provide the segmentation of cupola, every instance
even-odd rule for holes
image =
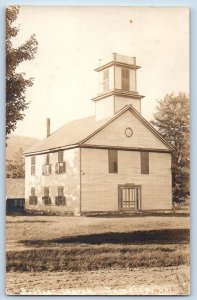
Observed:
[[[98,74],[99,85],[98,90],[98,95],[91,100],[95,101],[96,116],[96,120],[112,116],[121,110],[125,106],[131,104],[141,114],[141,100],[144,96],[140,95],[137,91],[137,86],[136,73],[140,66],[136,65],[136,58],[132,57],[124,56],[113,52],[111,59],[105,60],[100,60],[100,66],[94,70],[99,73]]]

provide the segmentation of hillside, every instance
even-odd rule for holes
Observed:
[[[15,156],[15,153],[18,152],[18,151],[21,146],[24,151],[25,151],[29,148],[33,146],[35,143],[39,142],[39,139],[38,139],[27,137],[15,135],[11,135],[7,141],[6,154],[6,159],[13,160]]]

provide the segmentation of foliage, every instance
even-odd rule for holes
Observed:
[[[21,73],[17,72],[17,66],[21,63],[25,61],[32,60],[37,50],[37,46],[38,44],[34,34],[26,41],[21,45],[15,48],[12,43],[13,38],[17,37],[18,31],[19,33],[19,28],[13,25],[17,18],[19,13],[19,6],[9,6],[6,11],[6,139],[10,133],[16,129],[16,125],[19,120],[23,120],[24,116],[24,111],[28,106],[29,103],[26,100],[25,92],[27,88],[33,86],[33,78],[25,78],[26,73]]]
[[[154,120],[151,122],[165,139],[173,148],[172,157],[172,175],[173,197],[174,202],[180,202],[184,200],[189,194],[189,167],[190,163],[189,150],[189,126],[190,122],[189,111],[189,97],[184,93],[180,93],[177,95],[171,94],[165,96],[163,100],[158,101],[157,110],[154,116]]]
[[[23,154],[23,149],[20,147],[18,151],[15,155],[14,160],[7,160],[6,163],[6,177],[9,178],[24,178],[25,176],[25,160]]]

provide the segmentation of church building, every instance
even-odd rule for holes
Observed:
[[[141,101],[143,97],[137,92],[136,75],[137,71],[140,67],[136,64],[136,58],[113,53],[110,61],[101,61],[100,66],[95,69],[99,77],[99,88],[98,95],[91,100],[95,103],[95,115],[81,119],[68,122],[58,130],[50,135],[48,119],[48,137],[32,147],[25,155],[26,166],[25,171],[25,205],[27,209],[38,210],[66,212],[76,215],[95,212],[105,212],[159,210],[171,210],[172,206],[171,147],[145,118],[141,114]]]

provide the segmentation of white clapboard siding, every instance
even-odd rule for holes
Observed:
[[[29,156],[25,158],[26,164],[25,188],[26,208],[31,209],[57,211],[70,211],[74,212],[79,213],[80,209],[80,162],[79,149],[64,150],[64,160],[66,163],[66,173],[60,174],[56,174],[55,167],[58,160],[58,152],[50,153],[50,164],[52,164],[52,173],[48,176],[42,176],[42,166],[45,161],[45,154],[40,155],[36,155],[36,165],[35,176],[31,176],[31,157]],[[55,206],[55,198],[58,194],[58,186],[64,186],[64,195],[66,198],[66,206]],[[52,200],[52,206],[46,206],[42,204],[42,199],[44,186],[48,186],[50,191],[50,196]],[[31,187],[36,186],[36,194],[38,197],[38,205],[29,205],[29,198],[31,191]]]
[[[140,99],[136,99],[129,97],[129,98],[118,96],[114,96],[114,102],[115,100],[114,105],[115,113],[118,112],[120,112],[118,111],[124,107],[124,106],[129,105],[131,104],[140,114],[141,112],[141,101]]]
[[[86,141],[85,144],[100,145],[106,145],[124,147],[131,147],[161,149],[168,149],[166,145],[162,142],[135,116],[133,114],[131,111],[127,110],[121,115],[107,126]],[[132,138],[125,135],[125,129],[128,127],[132,128],[133,132]]]
[[[81,178],[81,207],[82,211],[110,211],[118,210],[118,185],[127,183],[137,185],[141,185],[141,196],[142,200],[141,205],[141,209],[172,209],[171,183],[171,155],[168,153],[149,153],[150,164],[149,165],[150,174],[141,174],[140,152],[134,151],[118,151],[118,173],[108,173],[108,150],[94,149],[82,149],[81,166],[84,175]]]

